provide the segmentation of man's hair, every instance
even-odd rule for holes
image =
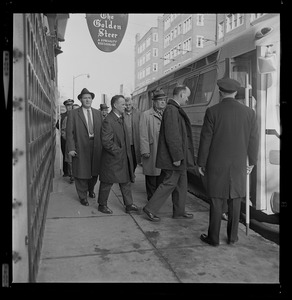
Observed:
[[[112,97],[111,100],[111,107],[113,108],[115,103],[117,102],[119,98],[121,98],[125,99],[126,98],[122,95],[116,95]]]
[[[186,90],[187,88],[187,86],[185,85],[179,85],[175,87],[173,91],[173,96],[179,95],[179,94],[182,90]]]

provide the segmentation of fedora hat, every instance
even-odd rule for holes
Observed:
[[[238,90],[241,86],[239,82],[233,79],[229,78],[222,78],[217,81],[217,84],[219,88],[222,92],[230,93],[234,93],[234,92],[238,91]]]
[[[84,88],[83,88],[81,92],[81,93],[76,97],[80,100],[83,94],[91,94],[92,99],[94,99],[95,95],[94,93],[88,91],[88,89]]]
[[[68,99],[64,101],[63,104],[63,105],[67,106],[65,105],[71,105],[75,102],[74,101],[73,99]]]
[[[100,110],[106,109],[110,108],[104,103],[100,104]]]
[[[157,90],[153,92],[153,96],[152,100],[156,100],[166,98],[166,96],[163,90],[161,89],[159,90]]]

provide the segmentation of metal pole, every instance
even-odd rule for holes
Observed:
[[[250,216],[249,200],[250,198],[250,176],[251,175],[247,174],[246,187],[246,234],[247,236],[249,232]],[[248,74],[246,74],[246,78],[245,95],[245,102],[246,106],[249,106],[249,83]],[[247,156],[247,166],[249,166],[249,160]]]

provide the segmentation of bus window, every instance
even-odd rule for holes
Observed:
[[[194,98],[195,94],[195,91],[198,79],[198,76],[194,76],[192,77],[186,78],[183,83],[185,85],[190,89],[191,93],[191,94],[188,100],[187,105],[194,104],[195,96]]]
[[[196,90],[194,104],[205,104],[209,102],[210,100],[215,87],[216,71],[217,70],[211,70],[211,71],[201,74],[200,74]]]
[[[173,98],[173,91],[174,89],[177,85],[177,83],[173,83],[175,84],[171,84],[168,89],[167,94],[167,99],[172,98]]]

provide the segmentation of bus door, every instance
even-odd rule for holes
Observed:
[[[249,100],[247,105],[251,108],[257,113],[256,104],[257,104],[256,97],[255,98],[257,88],[256,87],[256,67],[255,52],[247,53],[238,57],[236,57],[230,60],[229,72],[229,77],[234,79],[240,82],[241,86],[244,87],[249,86]],[[250,203],[253,207],[257,207],[257,166],[255,166],[253,171],[250,175],[250,184],[249,188],[250,192]],[[239,100],[242,104],[246,105],[245,98]],[[248,81],[246,84],[246,79]]]

